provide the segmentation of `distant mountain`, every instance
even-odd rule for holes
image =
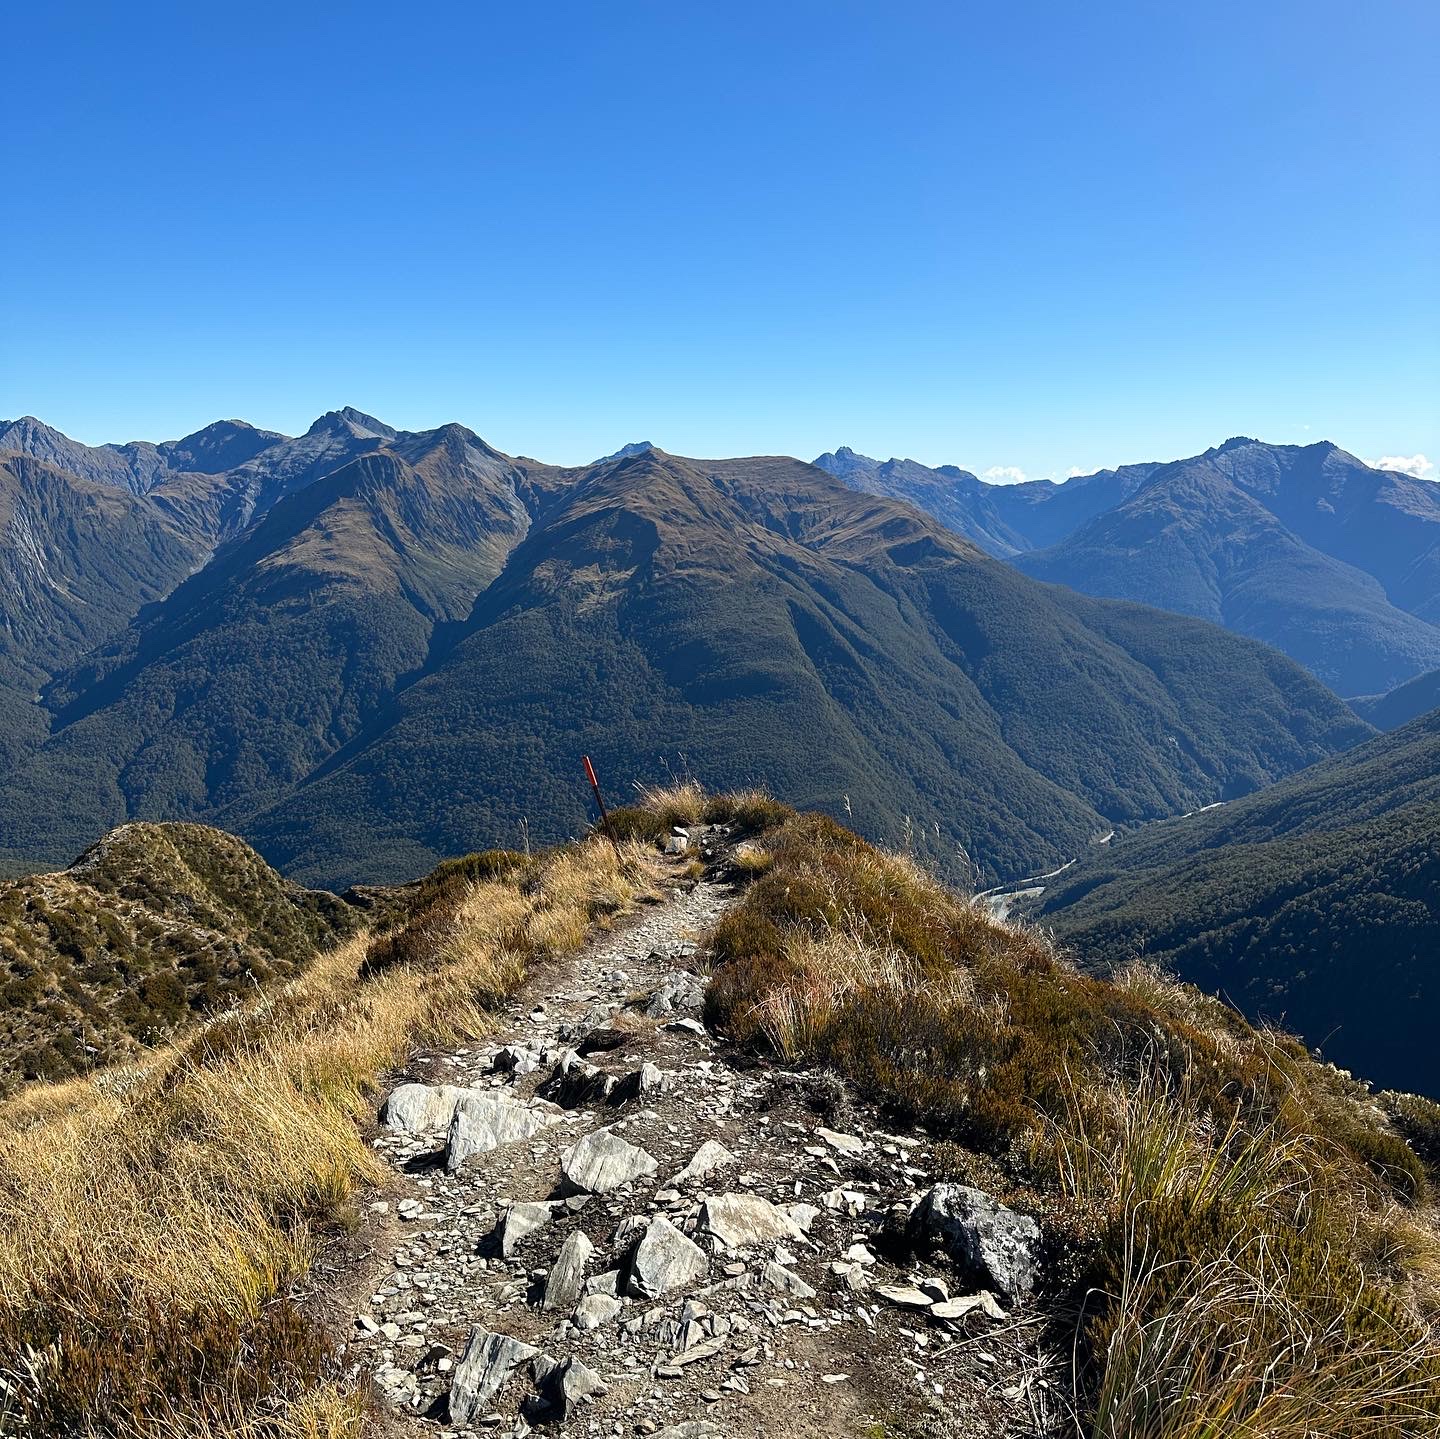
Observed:
[[[281,867],[307,878],[412,874],[453,849],[516,839],[522,819],[538,839],[574,830],[589,814],[575,766],[589,752],[615,787],[687,764],[717,786],[763,781],[791,800],[850,814],[858,827],[897,843],[906,838],[950,866],[960,843],[987,875],[1053,864],[1121,816],[1159,815],[1253,788],[1314,756],[1351,743],[1363,732],[1323,689],[1277,654],[1206,625],[1040,587],[940,529],[907,505],[856,496],[814,468],[787,458],[696,462],[655,451],[574,473],[522,463],[536,519],[470,617],[393,705],[296,789],[256,816],[227,812]]]
[[[110,1063],[167,1037],[190,1022],[248,999],[266,982],[295,974],[321,947],[359,928],[359,912],[332,894],[305,891],[287,882],[235,837],[201,825],[125,825],[90,848],[66,870],[0,883],[0,1094],[26,1079],[51,1079]]]
[[[1190,460],[1124,467],[1066,481],[994,486],[951,466],[932,471],[911,461],[876,462],[841,448],[816,462],[854,488],[909,499],[953,529],[1037,578],[1105,597],[1129,599],[1204,618],[1277,646],[1346,696],[1381,692],[1440,663],[1440,485],[1372,468],[1331,444],[1279,447],[1240,437]]]
[[[1351,705],[1354,710],[1378,729],[1391,730],[1440,707],[1440,670],[1434,670],[1413,679],[1384,694],[1352,700]]]
[[[1279,655],[1200,623],[1035,584],[894,498],[864,496],[799,460],[687,461],[648,447],[573,470],[505,457],[459,426],[407,434],[354,410],[339,410],[294,439],[276,438],[230,469],[169,471],[140,497],[90,484],[174,537],[191,576],[165,594],[116,602],[102,634],[83,637],[26,683],[27,737],[0,778],[0,864],[55,862],[124,820],[211,819],[260,843],[269,858],[312,880],[405,878],[453,851],[514,838],[523,819],[539,841],[569,834],[588,814],[574,768],[583,749],[620,785],[689,763],[714,784],[766,781],[789,798],[851,813],[859,827],[953,865],[957,843],[993,879],[1058,862],[1096,832],[1246,792],[1371,733],[1349,710]],[[156,452],[215,464],[237,437],[219,426]]]
[[[814,463],[855,490],[909,501],[993,555],[1005,558],[1052,544],[1132,493],[1159,466],[1152,464],[1131,465],[1077,477],[1061,483],[1047,480],[1008,484],[987,483],[972,473],[951,465],[931,468],[909,459],[874,460],[843,446],[818,457]]]
[[[145,441],[91,447],[72,440],[55,429],[29,416],[10,422],[0,421],[0,452],[11,451],[41,460],[80,478],[121,488],[138,495],[147,493],[171,474],[189,472],[216,473],[244,463],[283,437],[236,420],[218,421],[180,440],[157,444]]]
[[[9,769],[45,737],[47,718],[35,702],[36,693],[61,670],[116,633],[146,604],[168,593],[203,557],[203,547],[182,531],[154,504],[108,484],[86,480],[26,455],[0,453],[0,773]]]
[[[1344,1065],[1393,1087],[1440,1095],[1440,1056],[1433,1041],[1440,1011],[1440,723],[1440,709],[1235,803],[1119,836],[1051,883],[1041,897],[1040,916],[1089,964],[1115,963],[1143,953],[1204,988],[1222,992],[1250,1016],[1282,1023]]]
[[[1274,446],[1243,439],[1157,469],[1137,491],[1048,550],[1016,556],[1015,563],[1032,576],[1104,596],[1134,599],[1208,619],[1275,645],[1345,695],[1373,694],[1440,664],[1440,626],[1430,622],[1440,604],[1440,485],[1372,470],[1333,445]]]
[[[233,804],[254,806],[303,781],[313,768],[358,732],[403,681],[424,669],[438,629],[463,621],[530,521],[505,460],[457,425],[422,436],[402,436],[274,503],[253,526],[220,550],[209,564],[45,691],[54,734],[29,765],[0,784],[16,805],[4,839],[17,857],[49,858],[60,846],[73,851],[102,829],[132,818],[202,818]]]

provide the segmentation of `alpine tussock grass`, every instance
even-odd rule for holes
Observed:
[[[762,838],[768,864],[717,930],[708,1016],[731,1033],[786,1060],[830,1066],[899,1117],[926,1125],[948,1150],[1005,1177],[1013,1201],[1039,1214],[1052,1242],[1051,1313],[1069,1314],[1077,1422],[1089,1439],[1395,1439],[1440,1433],[1439,1261],[1429,1173],[1372,1094],[1282,1034],[1251,1026],[1223,1004],[1142,964],[1107,979],[1080,973],[1038,932],[996,922],[902,856],[881,853],[823,817],[794,816]],[[1391,1104],[1417,1134],[1430,1131],[1428,1109]]]
[[[457,1042],[486,1032],[486,1008],[517,985],[530,967],[580,947],[594,924],[629,905],[652,886],[654,870],[643,849],[591,839],[538,859],[451,874],[422,892],[421,908],[395,937],[359,938],[317,958],[301,978],[133,1065],[22,1093],[0,1116],[0,1434],[165,1436],[221,1434],[333,1439],[359,1432],[358,1399],[331,1382],[325,1343],[288,1295],[309,1266],[324,1228],[352,1223],[356,1191],[384,1178],[361,1129],[373,1117],[378,1078],[419,1044]]]

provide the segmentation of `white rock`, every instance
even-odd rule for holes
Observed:
[[[472,1332],[464,1354],[454,1369],[449,1399],[449,1416],[452,1424],[468,1425],[485,1412],[490,1400],[498,1393],[515,1369],[539,1356],[539,1349],[508,1336],[492,1332],[477,1326]]]
[[[802,1238],[801,1232],[789,1215],[764,1198],[752,1194],[733,1193],[708,1197],[702,1204],[698,1227],[714,1236],[728,1248],[759,1247],[779,1240]]]
[[[656,1160],[642,1149],[627,1142],[606,1127],[589,1132],[563,1156],[562,1173],[571,1189],[578,1192],[600,1194],[609,1193],[641,1177],[654,1174],[658,1167]]]

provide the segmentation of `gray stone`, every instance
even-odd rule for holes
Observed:
[[[981,1291],[975,1294],[947,1299],[933,1305],[929,1312],[932,1318],[946,1320],[956,1320],[973,1311],[978,1310],[993,1319],[1004,1319],[1006,1314],[989,1291]]]
[[[617,1086],[617,1078],[586,1060],[575,1049],[566,1049],[561,1054],[552,1073],[543,1086],[543,1095],[570,1109],[610,1098]]]
[[[564,1155],[561,1174],[573,1191],[601,1194],[609,1193],[641,1177],[654,1174],[658,1167],[656,1160],[642,1149],[627,1142],[606,1127],[588,1133]]]
[[[650,1439],[723,1439],[723,1430],[708,1420],[688,1420],[668,1427],[653,1434]]]
[[[573,1321],[576,1327],[583,1331],[591,1331],[614,1320],[622,1310],[623,1304],[619,1299],[601,1292],[593,1292],[581,1299],[574,1312]]]
[[[759,1247],[780,1240],[802,1238],[801,1231],[788,1214],[760,1196],[743,1192],[708,1197],[701,1206],[699,1226],[729,1248]]]
[[[632,1257],[626,1284],[627,1292],[638,1297],[656,1298],[705,1276],[708,1269],[705,1253],[696,1244],[662,1216],[655,1216],[651,1220]]]
[[[473,1156],[489,1152],[504,1145],[525,1140],[562,1118],[562,1112],[555,1106],[538,1101],[523,1103],[500,1094],[471,1091],[464,1094],[456,1104],[450,1123],[445,1160],[447,1170],[454,1172]]]
[[[492,1332],[478,1326],[472,1332],[463,1356],[453,1371],[449,1401],[449,1417],[452,1424],[468,1425],[487,1411],[490,1402],[519,1366],[535,1359],[541,1353],[538,1349],[508,1336]]]
[[[583,1232],[577,1230],[565,1240],[547,1278],[541,1306],[544,1310],[572,1309],[581,1294],[585,1278],[585,1272],[595,1248]]]
[[[699,1011],[704,1005],[705,981],[687,971],[677,971],[667,978],[647,997],[641,1012],[651,1018],[666,1018],[685,1011]]]
[[[446,1128],[450,1123],[457,1105],[463,1097],[480,1092],[459,1086],[407,1083],[399,1086],[389,1095],[382,1111],[381,1120],[388,1128],[407,1133],[417,1133]]]
[[[848,1155],[860,1154],[866,1147],[865,1141],[859,1137],[835,1131],[821,1126],[815,1132],[825,1143],[838,1152]]]
[[[761,1276],[765,1283],[778,1291],[803,1299],[815,1298],[816,1293],[815,1289],[792,1272],[774,1261],[766,1263]]]
[[[689,1180],[702,1179],[721,1168],[738,1164],[738,1158],[721,1144],[714,1140],[705,1140],[687,1165],[671,1178],[669,1182],[673,1187]]]
[[[889,1303],[901,1308],[924,1310],[930,1309],[934,1301],[931,1296],[912,1285],[881,1285],[876,1287],[875,1293]]]
[[[1006,1208],[978,1189],[960,1184],[940,1184],[923,1196],[911,1213],[908,1226],[912,1242],[919,1248],[941,1246],[965,1272],[1013,1302],[1032,1293],[1037,1277],[1040,1228],[1034,1219]]]
[[[554,1215],[554,1206],[545,1202],[524,1202],[510,1205],[501,1224],[500,1250],[503,1257],[507,1259],[513,1258],[520,1244],[524,1239],[550,1224]]]
[[[573,1356],[559,1363],[542,1355],[535,1360],[534,1375],[538,1389],[545,1400],[558,1411],[562,1422],[569,1419],[580,1402],[605,1393],[608,1388],[600,1375]]]

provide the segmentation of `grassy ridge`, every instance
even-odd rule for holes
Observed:
[[[519,982],[529,966],[577,949],[594,926],[648,889],[652,872],[643,850],[592,839],[489,878],[472,878],[459,894],[441,884],[446,916],[421,951],[384,966],[366,965],[369,940],[360,936],[316,960],[298,980],[131,1066],[25,1092],[0,1113],[0,1435],[263,1436],[288,1439],[337,1439],[360,1432],[357,1398],[332,1382],[325,1346],[286,1297],[326,1227],[347,1222],[356,1190],[383,1177],[359,1127],[372,1113],[378,1077],[420,1044],[476,1036],[488,1027],[486,1006]]]
[[[239,839],[206,826],[131,824],[116,830],[61,872],[0,882],[0,1094],[26,1080],[61,1078],[133,1056],[196,1020],[250,1000],[260,988],[296,975],[318,951],[355,932],[363,922],[360,911],[329,893],[303,890],[285,880]]]
[[[904,859],[879,853],[829,820],[793,817],[768,838],[762,876],[718,928],[708,1005],[712,1021],[783,1058],[832,1066],[893,1112],[958,1145],[956,1168],[1005,1175],[1020,1201],[1039,1211],[1068,1264],[1051,1280],[1058,1309],[1075,1306],[1076,1402],[1093,1439],[1195,1439],[1216,1434],[1269,1439],[1433,1433],[1440,1424],[1440,1245],[1426,1208],[1434,1176],[1364,1087],[1312,1061],[1293,1039],[1251,1026],[1217,1001],[1137,965],[1110,982],[1077,973],[1036,933],[994,923]],[[1432,1131],[1439,1109],[1416,1099],[1416,1133]]]

